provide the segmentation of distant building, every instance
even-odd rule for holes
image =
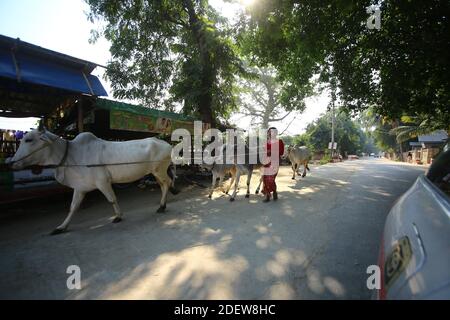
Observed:
[[[448,133],[444,130],[440,130],[430,134],[418,136],[418,142],[409,142],[411,150],[405,153],[404,152],[404,157],[407,161],[415,163],[419,162],[425,164],[430,164],[432,160],[439,152],[441,147],[445,144],[448,139]]]

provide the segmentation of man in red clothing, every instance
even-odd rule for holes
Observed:
[[[263,188],[262,192],[265,196],[264,202],[269,202],[271,197],[271,193],[273,193],[273,198],[275,202],[278,199],[276,182],[275,181],[279,168],[280,158],[284,153],[284,144],[282,140],[277,138],[277,130],[274,126],[268,129],[267,136],[267,143],[266,147],[267,153],[267,164],[263,166],[262,170],[263,184]]]

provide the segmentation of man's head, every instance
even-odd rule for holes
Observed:
[[[277,128],[273,127],[270,127],[267,132],[267,139],[269,140],[273,140],[277,139],[277,137],[278,133]]]

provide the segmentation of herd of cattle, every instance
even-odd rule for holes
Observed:
[[[21,169],[35,165],[55,168],[55,179],[61,184],[74,189],[70,210],[65,220],[51,234],[63,233],[67,228],[74,214],[78,209],[87,192],[99,189],[112,205],[115,214],[112,222],[116,223],[122,221],[122,216],[112,184],[133,182],[151,173],[156,179],[162,190],[160,206],[156,212],[164,212],[166,208],[167,196],[168,192],[177,193],[174,187],[175,175],[171,165],[172,148],[170,144],[156,138],[151,138],[119,142],[105,141],[87,132],[81,133],[74,139],[70,141],[63,139],[43,128],[28,132],[24,137],[15,155],[7,162],[15,169]],[[230,183],[224,192],[228,193],[233,184],[234,188],[230,201],[234,201],[237,193],[241,175],[247,175],[247,190],[246,197],[250,196],[250,183],[253,171],[262,166],[255,164],[223,164],[201,165],[212,172],[212,183],[209,195],[211,197],[218,178],[221,185],[227,173],[231,175]],[[292,165],[293,175],[292,180],[299,172],[300,166],[304,166],[303,177],[309,169],[308,164],[310,153],[306,147],[297,147],[289,146],[282,157],[289,159]],[[261,179],[255,193],[260,191]]]

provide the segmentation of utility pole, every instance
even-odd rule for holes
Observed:
[[[331,156],[333,160],[334,152],[334,142],[335,144],[334,137],[335,122],[334,109],[334,101],[332,101],[331,112],[332,116],[331,125]]]
[[[333,77],[331,80],[331,117],[332,115],[331,124],[331,156],[333,160],[334,154],[334,149],[335,139],[334,135],[335,131],[335,106],[336,94],[335,89],[336,91],[335,81]]]

